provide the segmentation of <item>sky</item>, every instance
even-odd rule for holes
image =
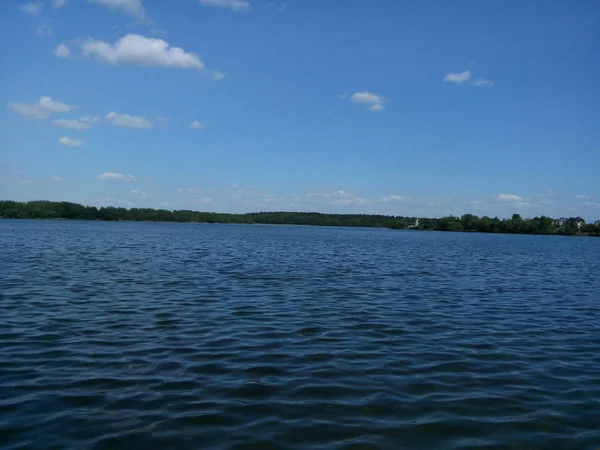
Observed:
[[[282,210],[427,216],[473,214],[506,217],[519,212],[523,217],[580,215],[588,220],[600,220],[600,3],[594,1],[514,0],[500,1],[290,0],[2,0],[0,12],[0,199],[69,201],[91,205],[239,212]]]

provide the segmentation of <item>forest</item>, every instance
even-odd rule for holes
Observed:
[[[203,212],[188,210],[174,210],[142,208],[102,207],[89,206],[68,202],[38,201],[21,202],[11,201],[0,201],[0,218],[11,219],[53,219],[125,221],[176,222],[259,224],[274,224],[359,227],[373,227],[406,230],[456,231],[473,232],[527,234],[544,234],[600,236],[600,220],[589,224],[579,217],[554,219],[546,216],[527,218],[523,218],[518,214],[513,214],[511,218],[481,217],[469,214],[436,218],[431,218],[361,214],[329,214],[310,212],[287,212],[281,211],[238,214]]]

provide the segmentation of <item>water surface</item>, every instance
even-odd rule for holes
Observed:
[[[189,449],[374,449],[379,448],[596,449],[600,442],[600,239],[551,236],[496,235],[318,227],[0,220],[0,448]]]

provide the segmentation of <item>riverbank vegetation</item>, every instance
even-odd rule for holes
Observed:
[[[67,202],[35,201],[26,202],[0,201],[0,218],[29,219],[58,219],[126,221],[189,222],[212,223],[273,224],[366,227],[375,227],[395,229],[431,230],[444,231],[466,231],[496,233],[582,235],[600,236],[600,221],[593,223],[586,223],[581,217],[555,219],[544,216],[525,219],[518,214],[506,219],[483,217],[466,214],[460,217],[425,218],[359,214],[327,214],[307,212],[266,212],[239,214],[216,213],[187,210],[173,210],[142,208],[96,207]]]

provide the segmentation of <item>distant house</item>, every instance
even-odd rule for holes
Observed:
[[[554,223],[555,227],[560,228],[562,228],[568,225],[574,224],[577,228],[579,232],[585,223],[584,219],[580,217],[575,217],[565,218],[563,217],[558,219],[554,219]]]
[[[560,228],[566,225],[568,219],[564,218],[559,218],[561,219],[554,219],[554,225],[559,228]]]
[[[408,228],[417,228],[419,225],[419,218],[416,218],[415,223],[412,225],[408,225]]]

